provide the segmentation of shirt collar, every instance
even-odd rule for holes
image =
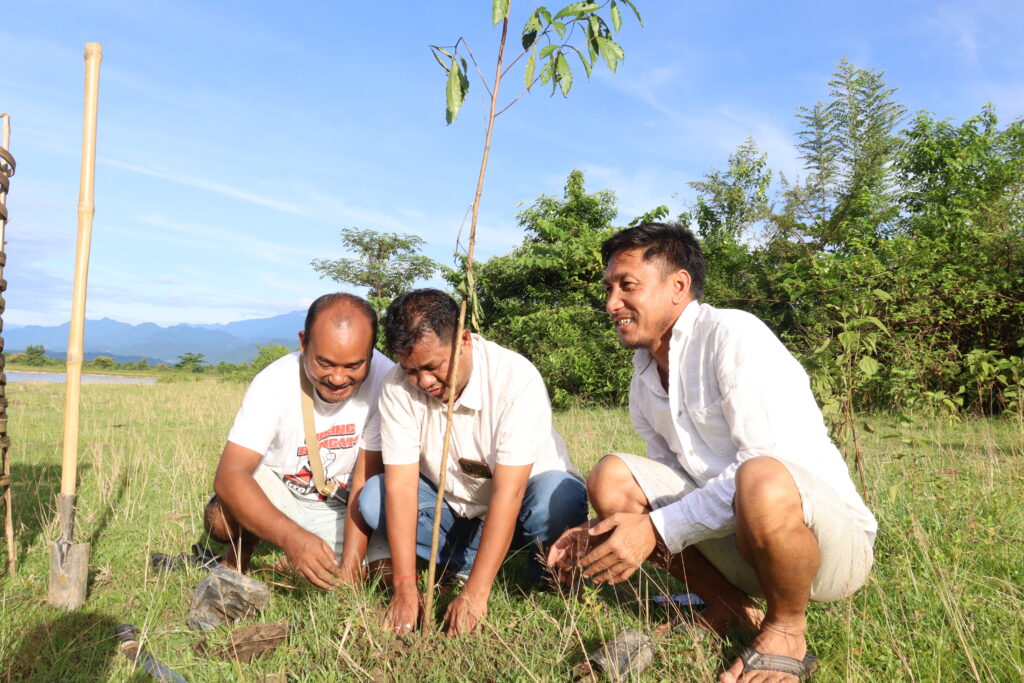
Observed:
[[[670,357],[677,351],[680,346],[685,344],[692,334],[701,307],[697,300],[692,300],[678,317],[673,326],[670,341]],[[647,349],[640,349],[633,355],[633,362],[636,373],[640,374],[649,369],[656,373],[656,368],[650,368],[654,363],[653,357]]]
[[[670,343],[670,356],[680,344],[685,344],[689,339],[692,334],[700,309],[700,304],[695,298],[686,307],[674,323]]]
[[[470,410],[477,411],[482,408],[482,383],[480,376],[483,367],[482,348],[484,340],[480,335],[472,334],[472,366],[469,380],[456,402],[456,407],[464,407]]]

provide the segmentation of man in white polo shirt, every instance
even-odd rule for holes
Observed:
[[[752,645],[720,676],[721,681],[803,680],[817,663],[807,652],[805,614],[809,601],[833,601],[847,597],[863,584],[872,564],[872,547],[878,524],[855,490],[845,463],[829,437],[804,369],[765,325],[751,314],[700,304],[705,274],[704,256],[693,234],[679,225],[648,223],[619,232],[603,244],[607,306],[622,345],[636,350],[629,400],[633,425],[647,443],[648,458],[619,453],[606,456],[588,476],[588,493],[600,518],[566,533],[553,547],[548,559],[566,580],[576,570],[599,582],[617,583],[628,578],[659,547],[660,562],[707,603],[703,621],[719,634],[740,626],[756,632]],[[764,597],[767,611],[762,612],[751,596]]]
[[[540,581],[545,575],[538,551],[553,542],[565,529],[583,522],[587,515],[586,489],[570,463],[561,437],[553,430],[549,399],[541,377],[532,364],[522,356],[466,331],[462,337],[457,387],[448,384],[459,307],[449,294],[426,288],[401,295],[389,306],[384,323],[387,348],[400,364],[386,376],[380,402],[384,474],[368,481],[359,502],[362,516],[374,529],[386,528],[392,557],[394,593],[385,624],[399,634],[410,631],[419,623],[421,606],[416,583],[416,558],[429,559],[449,392],[456,395],[441,526],[438,566],[465,579],[465,586],[448,608],[444,621],[450,635],[476,631],[485,617],[491,585],[510,548],[529,548],[528,577]]]
[[[313,584],[329,590],[340,582],[356,583],[364,576],[364,558],[371,563],[387,557],[386,538],[370,538],[369,530],[359,517],[356,504],[347,515],[348,499],[356,500],[366,476],[353,471],[358,454],[367,452],[379,459],[380,439],[377,401],[384,377],[394,364],[374,348],[377,335],[377,314],[365,300],[349,294],[338,293],[321,296],[310,306],[299,338],[301,352],[284,356],[261,371],[251,383],[230,432],[216,472],[214,486],[216,493],[206,508],[204,522],[211,535],[230,544],[222,563],[243,572],[260,539],[282,549],[293,568]],[[317,490],[305,438],[300,379],[304,374],[312,395],[313,421],[325,480],[335,488],[330,498]]]

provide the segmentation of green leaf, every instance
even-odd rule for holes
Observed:
[[[536,41],[538,35],[537,31],[532,31],[530,32],[524,32],[522,35],[522,44],[524,51],[530,49]]]
[[[496,25],[504,20],[508,13],[509,5],[509,0],[492,0],[492,26]]]
[[[552,20],[552,16],[550,12],[543,5],[537,8],[536,12],[542,19],[543,17],[544,22],[550,24]]]
[[[610,12],[613,28],[617,33],[621,28],[622,20],[620,11],[615,0],[612,0],[610,8]]]
[[[883,301],[889,302],[893,300],[893,296],[887,292],[883,290],[879,289],[873,289],[872,292],[877,298]]]
[[[845,331],[838,334],[837,337],[842,345],[842,346],[845,351],[849,351],[857,340],[859,335],[854,331]]]
[[[591,78],[592,72],[592,63],[583,53],[576,49],[576,52],[586,72],[588,79]]]
[[[863,319],[873,324],[880,329],[883,333],[887,334],[890,332],[887,328],[877,317],[873,316],[865,316]]]
[[[643,27],[643,21],[641,16],[632,0],[621,0],[631,8],[637,19],[641,27]]]
[[[544,64],[541,70],[540,79],[542,84],[546,84],[552,79],[554,71],[554,66],[553,62],[549,61]]]
[[[524,80],[526,89],[529,90],[533,83],[536,64],[537,51],[533,49],[528,59],[525,67]]]
[[[592,11],[599,8],[598,3],[588,2],[574,2],[562,8],[554,17],[555,20],[569,16],[578,16],[584,13]]]
[[[545,59],[551,55],[559,46],[552,44],[548,45],[541,49],[540,54],[540,59]]]
[[[453,57],[449,70],[446,88],[446,121],[449,125],[455,120],[462,105],[470,83],[464,74],[465,60],[461,60],[463,65],[460,69],[459,58]]]
[[[895,503],[901,483],[902,482],[897,482],[888,487],[888,497],[890,504]]]
[[[556,20],[552,22],[551,26],[552,25],[558,34],[560,38],[563,38],[567,32],[567,28],[565,24]]]
[[[600,54],[604,59],[610,70],[614,73],[616,70],[618,62],[624,58],[624,53],[621,47],[611,39],[600,36],[596,36],[596,40]]]
[[[567,60],[564,53],[560,53],[557,58],[555,65],[555,73],[564,98],[567,97],[573,83],[573,76]]]
[[[445,52],[439,48],[432,48],[431,53],[442,68],[447,72],[449,68],[448,64],[443,61],[437,52]]]
[[[592,64],[596,62],[598,55],[595,39],[596,35],[594,32],[592,22],[586,22],[584,30],[587,38],[586,43],[590,59],[589,60]]]
[[[869,356],[864,356],[858,363],[858,367],[865,376],[868,377],[875,375],[881,366],[875,359]]]

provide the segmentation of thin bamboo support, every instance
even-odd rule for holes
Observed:
[[[7,404],[5,388],[6,378],[3,369],[5,365],[5,358],[3,354],[3,340],[0,336],[0,451],[2,462],[2,472],[0,480],[5,512],[5,528],[8,574],[14,577],[16,568],[15,545],[13,515],[13,499],[11,466],[9,450],[10,442],[7,427],[8,423],[6,410]],[[2,133],[0,133],[0,330],[2,330],[2,316],[4,305],[2,294],[6,289],[6,281],[3,277],[3,270],[6,264],[5,243],[5,235],[7,216],[6,201],[10,179],[15,170],[15,161],[9,151],[10,145],[10,120],[8,114],[4,113],[0,115],[2,122]]]
[[[424,610],[424,624],[434,624],[432,619],[441,514],[446,483],[456,388],[458,380],[458,372],[469,291],[461,301],[457,328],[454,340],[449,382],[450,391],[447,404],[447,422],[444,435],[436,504],[435,508]],[[482,158],[472,210],[466,262],[467,285],[472,286],[473,259],[479,210],[488,161],[492,134],[496,116],[498,96],[502,73],[502,62],[508,27],[508,19],[511,3],[509,1],[503,23],[497,58],[494,86],[491,92],[490,108]]]

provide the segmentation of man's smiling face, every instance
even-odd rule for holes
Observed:
[[[367,376],[372,358],[372,329],[369,321],[361,315],[354,313],[340,324],[327,313],[319,315],[307,339],[300,333],[303,367],[318,396],[327,403],[336,404],[344,402],[356,392]]]
[[[627,348],[646,348],[652,351],[670,332],[675,321],[689,300],[689,274],[685,271],[663,272],[663,265],[660,259],[644,260],[642,247],[616,252],[609,261],[605,273],[605,283],[607,295],[606,310],[611,315],[620,343]]]

